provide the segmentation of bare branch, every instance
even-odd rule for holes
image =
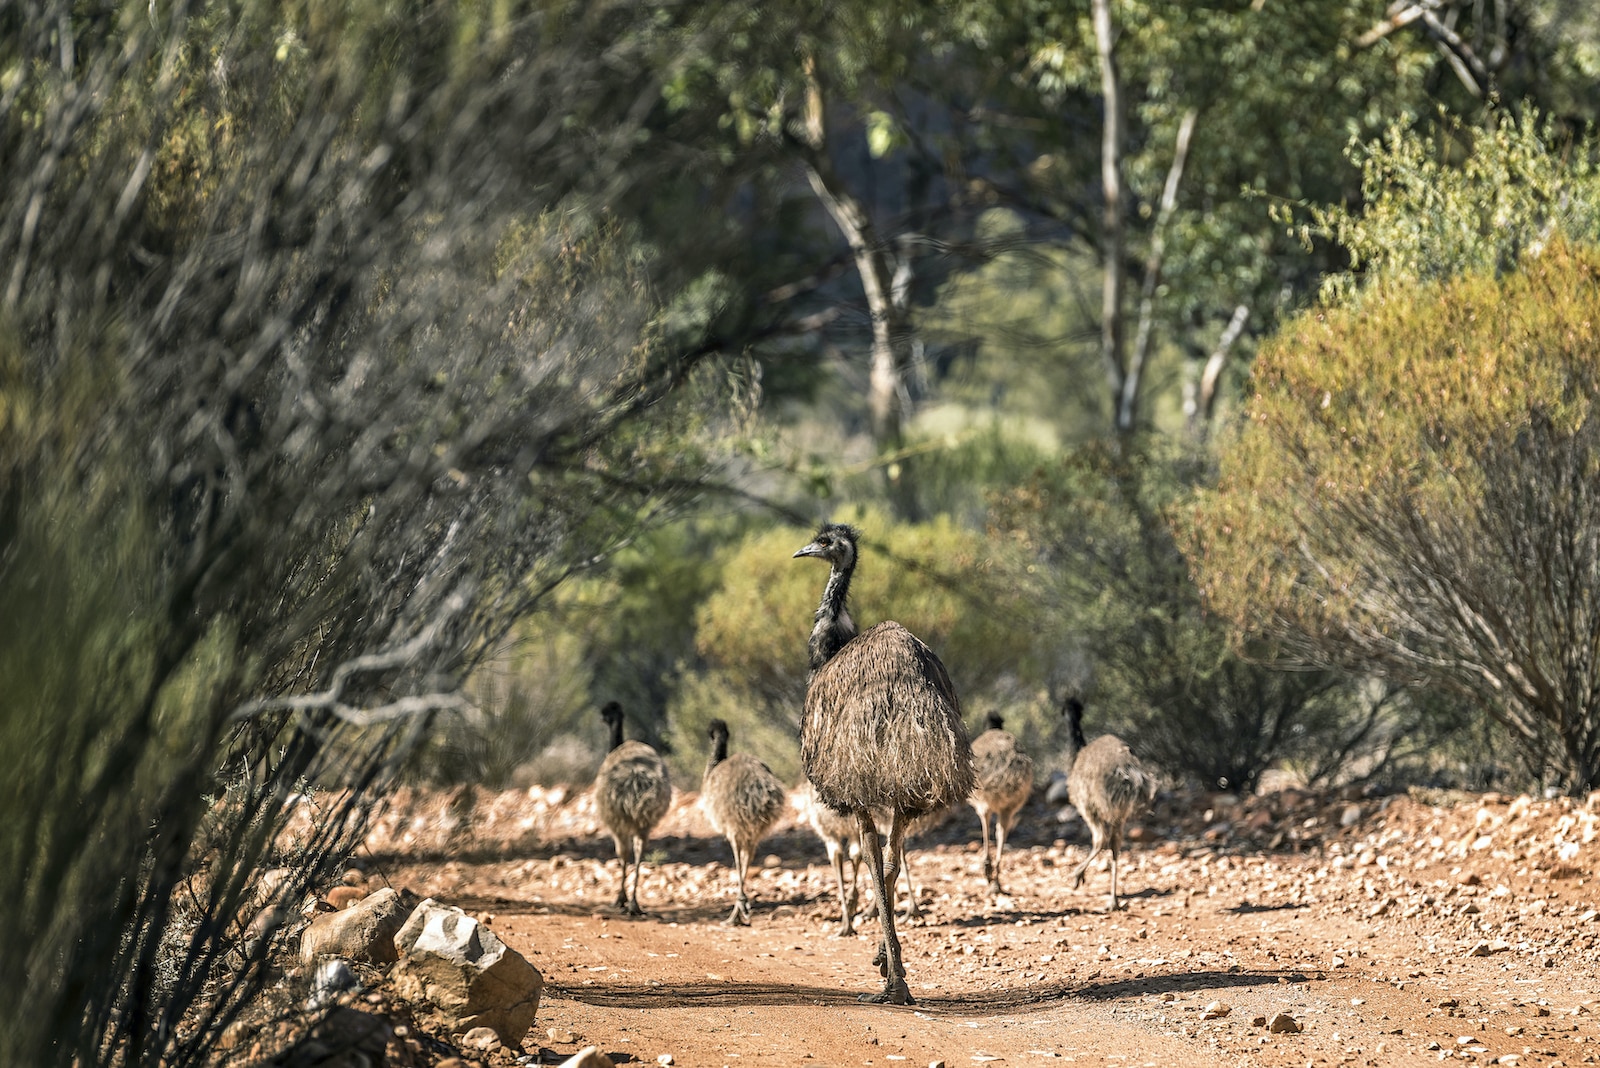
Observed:
[[[1154,297],[1163,264],[1166,234],[1175,206],[1198,113],[1198,109],[1190,108],[1183,115],[1176,138],[1173,159],[1169,169],[1153,231],[1142,284],[1136,335],[1123,383],[1117,424],[1123,432],[1133,429],[1143,368],[1146,360],[1152,331]]]

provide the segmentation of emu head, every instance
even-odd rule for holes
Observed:
[[[714,718],[708,722],[707,733],[709,738],[715,741],[719,738],[723,739],[727,739],[729,735],[729,727],[725,720],[718,718]]]
[[[853,527],[843,524],[824,523],[810,542],[795,553],[793,558],[812,557],[823,559],[836,569],[849,571],[855,564],[859,534]]]

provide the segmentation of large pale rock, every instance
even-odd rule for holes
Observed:
[[[398,995],[433,1006],[453,1033],[460,1034],[481,1026],[492,1029],[506,1046],[517,1049],[533,1022],[544,983],[541,974],[532,964],[462,910],[427,899],[417,906],[393,940],[402,958],[390,976]]]
[[[408,910],[402,895],[392,888],[385,887],[341,911],[319,913],[301,933],[301,956],[308,964],[320,956],[333,956],[376,964],[390,963],[398,959],[394,938],[407,919]]]

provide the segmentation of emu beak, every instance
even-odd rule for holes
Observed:
[[[798,558],[822,555],[823,550],[815,541],[808,544],[793,554],[793,558]]]

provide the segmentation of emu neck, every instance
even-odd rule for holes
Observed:
[[[847,598],[854,567],[834,564],[814,617],[815,621],[809,642],[810,667],[813,671],[821,667],[852,639],[857,635],[857,628],[847,609]]]
[[[623,734],[623,723],[620,717],[610,722],[610,740],[609,749],[614,750],[623,744],[624,739]]]
[[[1074,705],[1069,705],[1067,711],[1070,735],[1069,742],[1069,766],[1075,760],[1078,753],[1087,745],[1082,728],[1082,709]]]
[[[728,738],[724,736],[714,737],[706,768],[707,774],[728,757]]]

